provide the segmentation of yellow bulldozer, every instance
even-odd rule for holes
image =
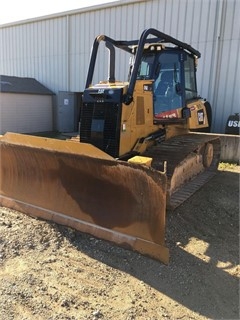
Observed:
[[[191,46],[155,29],[151,28],[143,31],[139,39],[130,41],[118,41],[104,35],[97,36],[93,44],[82,105],[80,127],[80,142],[67,141],[7,132],[0,140],[1,151],[0,156],[0,205],[16,209],[27,214],[56,222],[113,242],[159,260],[165,263],[169,262],[169,251],[165,244],[165,225],[166,207],[175,208],[209,180],[216,172],[220,154],[220,143],[218,137],[193,131],[209,131],[211,123],[211,106],[197,94],[196,77],[197,62],[201,54]],[[109,59],[107,80],[92,84],[100,43],[105,44]],[[120,51],[120,55],[127,54],[130,58],[129,69],[126,73],[126,81],[115,80],[116,50]]]

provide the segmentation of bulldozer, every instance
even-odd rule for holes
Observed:
[[[65,141],[8,132],[0,138],[1,153],[0,158],[0,205],[12,208],[33,216],[53,221],[79,230],[109,241],[151,257],[167,264],[169,260],[169,250],[165,244],[165,225],[167,208],[173,209],[180,205],[203,185],[216,173],[220,155],[220,142],[218,137],[197,131],[209,132],[211,124],[211,105],[198,95],[196,80],[197,63],[201,53],[191,46],[155,29],[151,28],[143,31],[138,40],[115,40],[105,35],[97,36],[93,43],[82,104],[79,135],[80,141]],[[95,67],[101,42],[108,53],[108,70],[106,79],[93,84]],[[130,63],[124,81],[115,79],[116,59],[116,50],[119,56],[128,55]]]

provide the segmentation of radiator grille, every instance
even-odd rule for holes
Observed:
[[[80,131],[80,138],[81,142],[89,143],[94,145],[105,152],[114,157],[118,157],[119,155],[120,124],[121,120],[121,106],[117,103],[108,103],[90,102],[84,104],[82,110],[81,122]]]

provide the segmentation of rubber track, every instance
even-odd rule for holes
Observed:
[[[220,141],[218,137],[210,135],[202,134],[204,135],[191,133],[184,135],[175,137],[165,141],[148,149],[144,154],[144,156],[153,157],[152,167],[158,170],[163,170],[164,166],[163,167],[164,161],[167,161],[167,174],[169,181],[172,177],[175,167],[179,165],[189,154],[193,152],[198,153],[203,146],[209,142],[213,144],[214,151],[213,160],[211,166],[202,173],[197,176],[181,187],[173,194],[167,204],[168,208],[173,209],[180,205],[207,182],[216,174],[220,156]]]

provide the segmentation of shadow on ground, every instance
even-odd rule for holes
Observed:
[[[203,316],[214,319],[239,319],[239,282],[235,271],[239,261],[238,243],[239,209],[239,173],[219,172],[215,177],[184,204],[173,212],[168,213],[167,224],[167,244],[170,250],[171,258],[168,266],[133,252],[116,247],[105,241],[87,242],[82,240],[86,235],[77,232],[74,238],[69,239],[76,248],[87,255],[112,267],[127,273],[144,282],[182,305]],[[194,244],[192,249],[190,244],[192,240],[205,244],[206,249],[204,253]],[[63,235],[68,237],[67,233]]]

